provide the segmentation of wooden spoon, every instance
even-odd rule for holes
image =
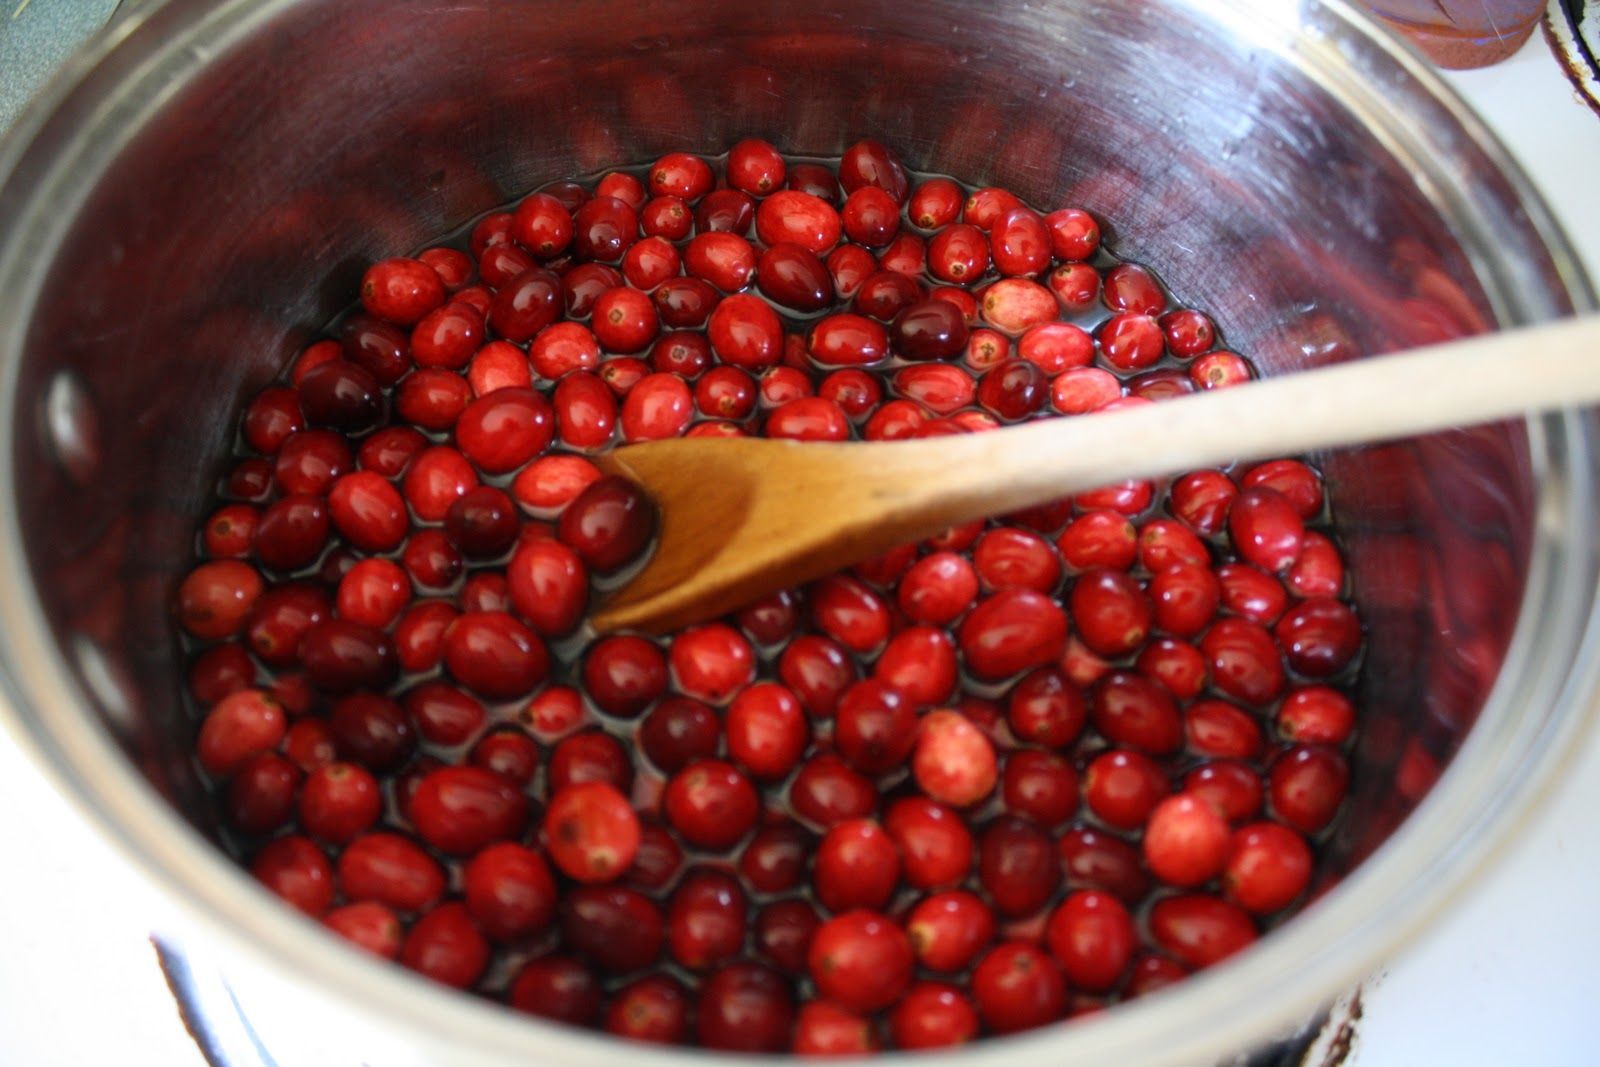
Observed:
[[[1024,508],[1111,483],[1208,466],[1392,439],[1537,411],[1600,402],[1600,315],[1455,341],[1404,354],[1367,359],[1087,418],[1048,418],[989,432],[882,443],[815,443],[749,438],[681,438],[624,447],[597,459],[602,468],[640,483],[660,508],[659,542],[648,564],[593,615],[597,630],[666,631],[727,613],[772,592],[802,583],[963,522]]]

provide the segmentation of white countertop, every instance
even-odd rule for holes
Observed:
[[[1595,902],[1600,867],[1600,742],[1593,740],[1539,821],[1462,903],[1370,985],[1353,1063],[1363,1067],[1518,1065],[1589,1067],[1600,1061],[1600,912]],[[10,874],[0,902],[0,1067],[79,1067],[90,1063],[198,1067],[204,1062],[182,1028],[146,935],[160,904],[16,753],[0,744],[0,856]],[[1600,274],[1600,119],[1576,99],[1538,34],[1518,56],[1496,68],[1449,76],[1523,162],[1565,225],[1594,277]]]

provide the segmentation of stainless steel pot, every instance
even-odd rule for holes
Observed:
[[[690,1065],[701,1053],[621,1047],[599,1035],[546,1025],[431,986],[355,954],[271,900],[206,840],[211,823],[191,774],[167,602],[240,398],[270,379],[300,343],[348,297],[365,262],[420,243],[544,180],[682,147],[714,152],[744,133],[824,156],[865,134],[887,140],[914,166],[1009,185],[1043,206],[1079,202],[1109,219],[1116,249],[1157,265],[1177,294],[1216,313],[1231,343],[1273,373],[1594,306],[1594,296],[1551,217],[1501,147],[1422,64],[1341,4],[1182,0],[890,4],[884,0],[594,0],[581,4],[476,0],[174,0],[124,25],[69,67],[0,147],[0,500],[0,655],[12,732],[144,873],[178,903],[184,935],[214,944],[259,1027],[316,1035],[318,1062]],[[1329,849],[1320,901],[1248,954],[1169,991],[1091,1021],[922,1059],[966,1066],[1012,1058],[1126,1065],[1214,1061],[1270,1037],[1370,970],[1448,902],[1524,820],[1583,730],[1596,687],[1595,429],[1590,416],[1569,414],[1324,457],[1370,639],[1352,810]]]

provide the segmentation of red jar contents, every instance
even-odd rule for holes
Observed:
[[[602,474],[589,457],[620,444],[695,433],[873,441],[987,430],[1035,417],[1071,417],[1238,383],[1253,372],[1205,312],[1177,305],[1153,273],[1105,250],[1098,221],[1073,206],[1041,214],[1006,191],[909,173],[884,145],[861,141],[835,163],[785,159],[772,144],[746,139],[717,161],[674,152],[646,167],[548,187],[473,226],[469,240],[375,263],[358,293],[362,309],[245,407],[236,464],[197,538],[204,555],[175,591],[175,618],[190,644],[196,760],[214,791],[229,844],[267,888],[363,949],[520,1010],[634,1039],[732,1050],[822,1053],[941,1047],[1053,1023],[1153,990],[1244,948],[1314,891],[1318,850],[1341,812],[1360,712],[1348,693],[1363,647],[1317,470],[1293,459],[1115,486],[943,533],[674,635],[593,635],[584,617],[649,549],[658,516],[636,486]]]

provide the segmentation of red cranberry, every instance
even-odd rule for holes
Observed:
[[[771,970],[754,963],[735,962],[726,965],[709,977],[701,986],[696,1008],[696,1034],[705,1048],[736,1052],[778,1052],[787,1050],[794,1011],[793,998],[787,983]]]
[[[753,940],[757,953],[791,976],[800,977],[806,973],[807,957],[811,942],[822,921],[811,904],[803,899],[788,899],[775,902],[762,908],[756,918]]]
[[[1248,915],[1238,908],[1215,897],[1198,893],[1165,898],[1157,902],[1150,912],[1149,928],[1156,942],[1180,962],[1192,968],[1207,967],[1247,947],[1255,940],[1256,930]]]
[[[647,967],[658,958],[665,938],[665,924],[660,909],[644,895],[623,887],[585,885],[569,891],[561,901],[561,927],[565,943],[600,970],[616,974],[633,972]]]
[[[262,751],[240,764],[228,786],[226,809],[228,821],[235,828],[247,834],[266,834],[284,825],[294,812],[296,791],[301,783],[302,773],[295,763],[273,752]]]
[[[573,548],[589,567],[602,573],[616,570],[638,556],[654,534],[656,523],[656,508],[637,486],[623,478],[611,476],[600,479],[584,490],[562,514],[558,530],[561,541]]]
[[[1084,777],[1084,799],[1089,808],[1103,822],[1118,829],[1132,830],[1142,826],[1155,806],[1168,791],[1167,775],[1148,757],[1137,752],[1113,749],[1098,756],[1087,766]]]
[[[768,142],[758,139],[745,139],[735,144],[729,152],[726,163],[727,178],[730,185],[753,196],[765,196],[782,187],[786,172],[785,161],[777,149]]]
[[[731,765],[718,760],[706,759],[692,764],[672,777],[665,790],[663,809],[669,822],[689,843],[715,851],[726,850],[745,836],[754,825],[759,813],[759,797],[747,778]]]
[[[874,1052],[879,1048],[873,1024],[870,1020],[824,1000],[813,1000],[802,1004],[796,1017],[792,1051],[800,1055],[814,1056],[831,1055],[859,1055]]]
[[[1111,894],[1127,905],[1137,904],[1147,894],[1149,882],[1142,868],[1139,852],[1120,838],[1101,831],[1085,827],[1077,827],[1064,834],[1058,844],[1058,853],[1068,886],[1102,890]]]
[[[933,982],[920,982],[913,985],[893,1010],[890,1017],[890,1032],[895,1047],[902,1050],[942,1048],[965,1044],[975,1039],[979,1031],[979,1017],[971,1001],[957,986]]]
[[[510,598],[517,612],[540,634],[547,637],[563,636],[576,628],[588,603],[589,588],[587,570],[575,551],[558,541],[542,541],[522,545],[515,551],[506,567]]]
[[[1218,760],[1194,767],[1183,778],[1183,788],[1185,792],[1203,799],[1218,810],[1232,823],[1255,816],[1261,808],[1263,788],[1261,778],[1249,765],[1229,760]]]
[[[825,754],[814,757],[803,765],[790,786],[789,795],[790,805],[799,817],[815,825],[825,828],[848,819],[865,817],[875,810],[878,799],[877,791],[871,780],[855,772],[835,755]]]
[[[671,774],[693,762],[717,754],[720,725],[714,712],[704,704],[687,698],[673,697],[662,701],[643,721],[639,737],[646,754],[656,766]]]
[[[1312,856],[1309,846],[1299,834],[1276,823],[1259,821],[1234,832],[1223,876],[1225,894],[1231,901],[1255,914],[1267,914],[1281,910],[1301,895],[1311,880]]]
[[[1059,1018],[1065,1008],[1066,990],[1061,971],[1050,957],[1034,945],[1018,941],[1007,941],[987,954],[972,974],[972,991],[979,1013],[989,1028],[997,1033],[1010,1033],[1042,1026]]]
[[[827,201],[808,193],[790,189],[773,193],[761,202],[756,212],[755,225],[760,240],[769,247],[784,242],[796,243],[817,255],[823,255],[839,242],[842,232],[842,223],[838,212]]]
[[[345,843],[370,827],[379,817],[383,802],[376,779],[362,767],[347,763],[329,763],[308,775],[301,790],[298,808],[301,824],[312,836],[334,844]]]
[[[512,838],[521,831],[527,816],[526,798],[506,780],[480,767],[442,767],[423,778],[411,802],[411,814],[418,831],[429,844],[449,854],[470,854],[495,841]]]
[[[637,979],[617,992],[607,1008],[604,1026],[609,1033],[631,1040],[671,1045],[683,1043],[688,1038],[690,1006],[689,994],[679,982],[667,975],[656,974]]]
[[[396,959],[401,951],[403,927],[391,909],[375,902],[360,902],[336,908],[322,917],[324,925],[350,942],[382,958]]]
[[[392,833],[370,833],[359,837],[348,844],[338,859],[338,886],[347,899],[358,901],[375,901],[400,911],[421,911],[430,907],[444,892],[446,884],[444,871],[428,853],[408,839]]]
[[[368,312],[382,319],[401,325],[412,325],[444,302],[446,293],[443,282],[436,271],[426,263],[414,259],[396,258],[381,261],[368,268],[361,283],[361,302]]]
[[[1137,943],[1137,936],[1132,920],[1123,905],[1112,895],[1091,890],[1071,894],[1052,914],[1046,932],[1046,939],[1051,952],[1073,987],[1093,993],[1108,993],[1120,982],[1127,969]]]
[[[1005,815],[989,825],[980,839],[978,865],[980,881],[1000,913],[1012,917],[1024,917],[1034,914],[1048,901],[1059,883],[1060,869],[1051,840],[1029,821]]]
[[[512,984],[509,995],[509,1003],[518,1010],[573,1025],[590,1024],[600,1012],[604,994],[594,976],[581,963],[560,956],[532,960],[521,970]]]
[[[1001,679],[1031,668],[1047,665],[1059,658],[1065,646],[1067,620],[1061,606],[1043,594],[1023,589],[1007,589],[996,593],[982,602],[967,615],[958,632],[960,644],[968,670],[982,679]]]
[[[857,910],[833,918],[820,927],[812,941],[808,957],[810,973],[820,994],[853,1010],[868,1012],[880,1010],[895,1002],[909,986],[913,976],[914,960],[911,944],[903,931],[891,921],[871,911]]]
[[[811,851],[811,843],[808,836],[791,823],[769,826],[759,830],[742,852],[738,868],[745,884],[758,893],[776,893],[791,889],[798,885],[803,877],[807,860]]]
[[[1269,789],[1273,809],[1280,819],[1304,834],[1315,834],[1329,824],[1335,816],[1348,788],[1349,770],[1344,757],[1329,749],[1310,745],[1295,747],[1281,755],[1272,765],[1269,776]]]
[[[1087,721],[1088,709],[1083,694],[1056,670],[1042,669],[1025,676],[1012,690],[1008,699],[1008,721],[1014,734],[1020,739],[1054,748],[1064,748],[1077,739]]]
[[[1266,704],[1278,696],[1285,686],[1285,674],[1272,638],[1261,626],[1238,618],[1218,619],[1200,640],[1200,647],[1210,661],[1213,681],[1221,692],[1249,704]]]
[[[481,470],[490,473],[503,473],[520,467],[544,450],[553,437],[554,427],[551,406],[540,394],[530,389],[501,389],[475,400],[462,414],[456,425],[456,440],[461,453]]]
[[[549,656],[540,638],[510,615],[502,612],[469,612],[460,616],[446,629],[443,639],[443,661],[450,674],[464,686],[491,700],[508,700],[528,695],[544,678],[549,668]]]
[[[1143,842],[1144,855],[1151,872],[1168,884],[1183,887],[1193,887],[1203,884],[1221,872],[1228,856],[1230,832],[1227,822],[1215,807],[1200,798],[1187,793],[1167,798],[1151,812]]]
[[[1354,727],[1355,709],[1349,698],[1336,690],[1323,686],[1310,686],[1289,691],[1276,714],[1279,735],[1290,741],[1305,744],[1340,745],[1349,737]]]
[[[641,836],[638,818],[628,801],[612,786],[604,782],[592,781],[569,785],[553,796],[544,816],[544,835],[551,860],[567,875],[581,882],[594,883],[611,881],[627,870],[639,848]]]
[[[213,640],[231,636],[240,630],[262,592],[264,584],[260,574],[247,563],[233,560],[222,560],[202,564],[191,571],[179,587],[176,608],[180,624],[191,634],[202,639]]]
[[[726,718],[729,755],[759,780],[777,780],[787,776],[802,756],[809,739],[808,721],[797,697],[788,689],[775,683],[761,682],[744,689],[729,707]],[[714,754],[714,744],[704,755]]]
[[[559,742],[553,751],[547,777],[547,788],[552,794],[560,792],[570,785],[585,782],[598,781],[610,784],[620,792],[627,793],[632,784],[634,768],[627,750],[611,735],[596,730],[570,736]]]
[[[250,871],[256,879],[288,904],[313,917],[321,915],[332,904],[334,889],[331,865],[322,851],[307,838],[295,835],[277,838],[263,846],[251,862]]]
[[[1305,533],[1303,521],[1289,499],[1270,488],[1245,489],[1233,500],[1229,511],[1228,526],[1231,539],[1237,551],[1248,561],[1271,573],[1281,572],[1294,563],[1303,545]]]
[[[1176,751],[1184,743],[1184,724],[1175,702],[1166,690],[1141,675],[1124,671],[1114,671],[1095,684],[1090,705],[1090,712],[1096,728],[1113,744],[1129,747],[1154,755],[1165,755]]]
[[[1081,638],[1090,649],[1104,656],[1115,657],[1127,654],[1142,644],[1149,635],[1155,611],[1150,599],[1136,581],[1121,571],[1099,570],[1084,574],[1074,583],[1070,599],[1070,609]]]
[[[978,401],[988,411],[1007,422],[1028,418],[1041,410],[1050,398],[1050,385],[1043,372],[1035,364],[1023,359],[1010,359],[985,373],[978,386]]]
[[[1078,807],[1079,789],[1077,773],[1070,762],[1052,753],[1020,748],[1007,757],[1002,778],[1002,797],[1007,810],[1047,827],[1057,826],[1073,814]]]
[[[817,850],[814,877],[819,900],[832,911],[839,912],[855,908],[881,909],[889,902],[899,878],[900,862],[897,849],[892,839],[875,821],[862,819],[839,823],[828,830]]]
[[[1304,601],[1289,610],[1277,624],[1273,633],[1290,667],[1307,677],[1324,678],[1336,674],[1354,659],[1361,646],[1361,631],[1354,612],[1347,604],[1331,599],[1319,598]]]

